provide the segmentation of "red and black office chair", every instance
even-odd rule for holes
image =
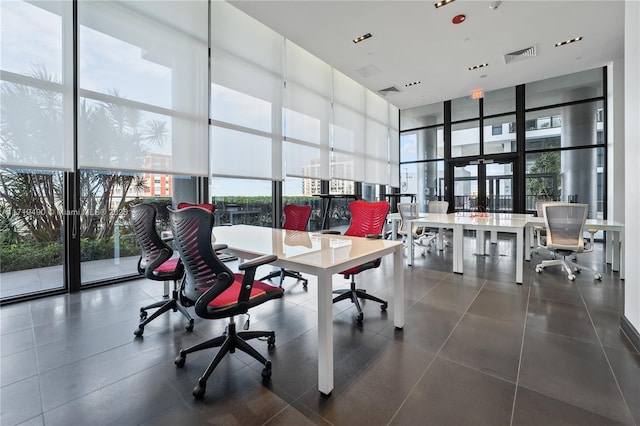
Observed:
[[[382,238],[382,234],[389,208],[389,203],[385,201],[377,202],[369,202],[360,200],[349,203],[349,209],[351,213],[351,223],[344,235],[351,236],[373,238]],[[381,259],[377,259],[341,272],[345,279],[351,279],[350,289],[334,291],[340,294],[333,299],[333,303],[348,299],[357,306],[357,324],[363,323],[363,313],[358,299],[366,299],[381,303],[382,312],[387,310],[388,302],[367,293],[366,290],[356,288],[355,277],[358,274],[366,270],[379,267],[381,263]]]
[[[184,276],[184,268],[178,257],[173,257],[173,249],[161,238],[156,229],[156,218],[157,212],[156,207],[151,203],[143,203],[131,206],[131,224],[141,248],[141,255],[137,267],[139,273],[151,280],[166,282],[164,287],[168,288],[168,282],[173,280],[174,288],[169,298],[140,308],[140,317],[141,321],[138,327],[133,333],[137,336],[142,336],[146,325],[162,314],[169,311],[179,311],[188,321],[186,329],[192,332],[194,325],[194,321],[187,310],[180,302],[178,294],[178,281]],[[158,308],[152,315],[148,316],[148,310]]]
[[[223,335],[180,351],[174,363],[181,368],[185,363],[187,354],[209,348],[220,347],[216,355],[200,378],[192,393],[198,399],[204,396],[207,380],[224,356],[238,349],[248,354],[263,364],[262,378],[267,381],[271,375],[271,363],[245,341],[257,338],[266,339],[268,346],[272,347],[275,343],[275,333],[271,331],[245,331],[237,332],[233,316],[247,314],[250,309],[270,300],[283,297],[282,289],[254,279],[256,269],[277,259],[276,255],[264,255],[238,265],[238,269],[244,273],[234,273],[216,256],[216,250],[224,249],[224,244],[213,247],[211,241],[214,218],[212,213],[201,207],[189,207],[181,210],[169,209],[170,217],[175,243],[185,268],[184,283],[181,296],[192,302],[198,316],[207,319],[230,318],[229,322]],[[243,329],[248,330],[248,319]]]
[[[311,214],[311,205],[299,205],[287,204],[284,208],[285,221],[281,228],[285,230],[305,231]],[[279,285],[281,288],[285,277],[291,277],[303,282],[303,287],[307,288],[308,280],[302,276],[299,272],[281,268],[280,270],[276,270],[261,278],[260,281],[271,280],[276,277],[280,277]]]

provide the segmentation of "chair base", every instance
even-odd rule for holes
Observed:
[[[280,279],[279,287],[282,288],[283,282],[286,277],[294,278],[299,281],[303,281],[303,287],[307,289],[308,280],[302,276],[300,272],[283,269],[273,271],[267,275],[259,279],[259,281],[264,281],[268,280],[270,281],[274,278],[279,277]]]
[[[388,306],[388,302],[381,299],[365,292],[367,291],[363,289],[358,289],[355,287],[355,283],[352,279],[350,289],[338,290],[333,291],[333,293],[340,294],[333,299],[333,303],[340,301],[349,299],[356,307],[358,313],[356,318],[357,324],[362,324],[363,320],[363,312],[358,299],[362,299],[371,300],[381,304],[381,309],[384,313]]]
[[[193,346],[189,348],[180,350],[179,354],[174,361],[177,367],[183,367],[185,363],[187,354],[202,350],[217,347],[221,347],[216,355],[198,381],[192,392],[195,398],[200,399],[203,397],[206,390],[206,383],[209,377],[217,366],[227,353],[234,353],[236,349],[243,351],[257,360],[265,366],[262,372],[262,376],[263,380],[268,381],[271,376],[271,361],[268,360],[245,341],[256,338],[267,338],[267,345],[272,348],[275,344],[275,332],[271,331],[250,331],[236,332],[236,325],[232,318],[228,325],[225,334]]]
[[[145,326],[153,320],[166,312],[172,311],[175,312],[179,311],[188,321],[188,323],[185,328],[188,331],[192,331],[194,327],[194,320],[184,306],[180,302],[178,298],[178,291],[173,289],[171,299],[160,301],[144,307],[140,307],[140,318],[142,321],[134,332],[135,336],[139,337],[143,335]],[[147,310],[153,309],[158,308],[151,316],[147,316]]]
[[[545,268],[549,266],[562,265],[566,272],[570,281],[574,281],[576,277],[574,272],[579,272],[582,270],[591,271],[594,275],[594,279],[598,280],[602,280],[602,275],[597,271],[593,269],[589,268],[566,259],[566,256],[561,259],[545,260],[540,263],[536,265],[535,269],[539,274]]]

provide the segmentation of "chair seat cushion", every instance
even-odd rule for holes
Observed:
[[[220,295],[210,302],[208,306],[215,308],[225,308],[237,304],[243,278],[243,274],[235,274],[235,282]],[[252,305],[260,303],[263,301],[283,296],[283,291],[280,287],[275,287],[255,279],[254,282],[249,299],[249,303]]]
[[[170,274],[174,272],[177,266],[180,259],[177,256],[176,258],[172,258],[163,263],[153,271],[155,275],[159,275]]]
[[[377,260],[370,261],[365,263],[361,265],[356,266],[344,271],[340,272],[340,274],[344,275],[345,278],[347,278],[351,275],[353,275],[358,274],[358,273],[368,269],[376,268],[380,265],[381,261],[381,259],[375,259]]]

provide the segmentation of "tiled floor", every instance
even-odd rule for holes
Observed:
[[[213,349],[188,356],[185,368],[177,369],[173,362],[179,348],[221,333],[226,322],[197,319],[194,332],[185,332],[183,319],[176,313],[165,314],[145,328],[144,338],[134,338],[139,307],[161,296],[162,283],[140,280],[1,308],[1,425],[294,425],[317,424],[354,425],[640,425],[640,357],[619,329],[625,284],[603,264],[601,252],[579,258],[581,262],[591,262],[603,272],[603,282],[594,281],[590,273],[579,274],[575,282],[569,282],[558,267],[536,274],[533,267],[541,255],[525,266],[525,285],[518,286],[510,282],[515,273],[513,240],[503,239],[491,247],[490,256],[473,256],[474,242],[469,236],[465,242],[465,275],[451,274],[451,249],[417,258],[414,268],[406,269],[406,325],[403,331],[393,329],[392,308],[384,315],[376,303],[365,303],[365,321],[361,328],[354,323],[354,309],[348,301],[334,305],[335,389],[328,399],[317,393],[316,283],[311,277],[308,290],[290,280],[285,285],[285,297],[252,310],[251,329],[274,329],[277,336],[276,347],[268,354],[274,365],[270,384],[261,383],[261,366],[240,351],[224,359],[210,378],[204,400],[196,402],[190,392],[213,355]],[[389,257],[380,269],[363,273],[358,279],[369,291],[391,301]],[[261,353],[267,353],[266,342],[252,342]],[[348,284],[341,276],[335,276],[336,287]]]

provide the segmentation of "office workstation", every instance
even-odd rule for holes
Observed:
[[[154,2],[2,2],[2,129],[0,205],[4,217],[0,234],[1,424],[401,424],[639,424],[640,312],[635,220],[640,196],[632,183],[638,136],[638,33],[639,5],[635,1],[575,2],[484,2],[458,0],[447,2]],[[583,245],[566,246],[536,238],[545,218],[534,218],[537,202],[550,200],[588,206]],[[138,205],[154,205],[162,255],[145,264],[131,214]],[[387,227],[361,236],[346,235],[354,220],[350,208],[355,201],[390,203]],[[415,203],[420,234],[392,232],[400,223],[396,202]],[[286,229],[287,205],[304,206],[310,213],[301,229]],[[198,251],[190,252],[196,219],[212,227]],[[213,206],[211,215],[179,213],[183,201],[197,211]],[[448,202],[448,214],[428,213],[435,200]],[[179,266],[182,250],[194,255],[184,273]],[[574,261],[583,272],[567,272],[560,260]]]

